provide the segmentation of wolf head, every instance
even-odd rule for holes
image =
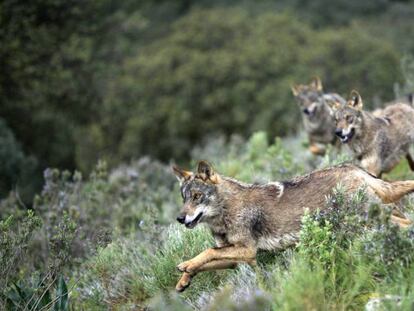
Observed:
[[[291,88],[294,95],[304,115],[310,119],[314,117],[322,108],[324,104],[323,95],[323,90],[321,80],[317,77],[313,77],[311,82],[307,85],[293,85]]]
[[[217,191],[217,187],[221,180],[220,176],[216,173],[214,171],[211,165],[205,161],[200,161],[197,166],[197,172],[195,173],[180,169],[174,166],[173,170],[180,183],[180,189],[183,200],[183,207],[177,219],[179,223],[183,224],[188,228],[194,228],[199,222],[207,222],[220,213],[220,202]]]
[[[342,143],[348,143],[360,129],[362,124],[362,113],[363,103],[360,95],[357,91],[353,90],[350,95],[350,98],[345,105],[341,105],[335,102],[333,107],[336,125],[335,134],[339,137]]]

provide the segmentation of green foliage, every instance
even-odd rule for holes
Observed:
[[[0,221],[0,261],[1,265],[0,270],[0,287],[3,288],[8,284],[9,277],[18,272],[18,264],[26,253],[29,241],[32,237],[34,233],[42,224],[41,219],[35,215],[33,211],[29,210],[26,217],[17,225],[12,215],[5,219]]]
[[[29,202],[34,193],[33,186],[37,186],[38,180],[33,175],[37,165],[36,160],[32,157],[25,155],[20,144],[18,142],[15,137],[2,118],[0,118],[0,193],[0,197],[6,197],[12,189],[17,193],[24,202]]]
[[[38,175],[37,180],[19,177],[19,191],[25,203],[29,202],[35,188],[40,190],[40,173],[49,166],[72,170],[76,168],[87,174],[92,170],[98,158],[104,159],[113,167],[125,160],[150,155],[165,161],[175,158],[179,161],[187,161],[192,148],[212,135],[223,135],[226,139],[235,133],[245,138],[259,130],[267,131],[269,138],[296,133],[299,114],[289,89],[291,82],[305,82],[313,75],[320,75],[327,90],[346,94],[353,88],[359,89],[369,107],[373,106],[372,99],[388,100],[393,98],[393,85],[402,85],[405,69],[398,66],[403,53],[414,53],[412,38],[414,31],[411,18],[414,9],[412,3],[377,0],[366,3],[355,1],[341,1],[327,4],[326,0],[262,2],[224,0],[160,1],[69,1],[57,0],[33,2],[5,0],[0,5],[0,10],[5,17],[0,22],[0,60],[2,71],[0,79],[0,114],[22,147],[23,154],[30,155],[30,160],[38,163],[36,172],[28,170],[23,161],[13,161],[20,157],[20,151],[8,147],[7,163],[14,173],[0,176],[0,195],[4,196],[14,184],[21,171],[26,176]]]
[[[324,281],[324,273],[322,269],[318,267],[313,269],[304,262],[299,260],[292,262],[288,270],[275,269],[272,274],[271,279],[273,302],[273,308],[279,310],[327,310],[327,304],[325,296]]]
[[[298,246],[298,253],[311,264],[317,264],[326,269],[336,269],[336,261],[344,259],[344,251],[348,251],[354,240],[364,232],[364,228],[367,224],[368,214],[367,198],[364,189],[360,189],[351,196],[347,195],[340,184],[333,191],[332,196],[327,199],[326,207],[322,211],[318,211],[312,215],[306,212],[302,220],[302,228],[300,234],[300,242]],[[371,213],[373,218],[377,214]],[[377,220],[376,218],[370,222]]]
[[[324,221],[323,225],[322,225],[310,215],[306,213],[302,220],[302,227],[300,235],[300,241],[298,248],[300,255],[306,258],[312,263],[317,263],[323,266],[329,266],[332,262],[336,248],[337,247],[332,228],[332,224],[328,221]]]
[[[333,31],[327,30],[314,31],[288,14],[277,14],[270,12],[255,14],[244,8],[218,8],[214,9],[196,9],[174,22],[169,33],[142,48],[139,54],[124,61],[124,72],[111,88],[117,92],[108,94],[102,114],[109,110],[113,112],[107,122],[114,123],[116,119],[120,125],[116,130],[112,127],[107,131],[101,126],[99,137],[103,139],[103,145],[113,148],[122,160],[144,153],[166,160],[172,156],[181,159],[187,155],[191,147],[213,133],[227,135],[238,133],[245,137],[258,130],[264,130],[272,137],[285,135],[295,130],[298,114],[289,86],[293,82],[303,82],[304,77],[320,74],[328,90],[335,90],[346,94],[353,88],[360,89],[368,103],[374,95],[392,99],[392,84],[402,79],[399,69],[399,55],[391,45],[368,35],[356,27],[346,28]],[[83,151],[95,146],[89,144],[82,146]],[[128,103],[124,110],[119,109],[122,103]]]
[[[414,230],[411,228],[407,230],[401,230],[395,225],[394,225],[387,222],[382,225],[380,225],[374,230],[366,234],[361,240],[360,244],[361,251],[369,262],[376,266],[377,274],[388,275],[393,270],[397,270],[402,267],[408,267],[413,263],[414,257]]]
[[[319,27],[323,26],[327,26],[348,24],[356,18],[366,18],[372,16],[376,16],[390,7],[390,1],[382,0],[365,1],[351,0],[341,0],[333,2],[326,0],[307,1],[303,0],[296,0],[292,2],[295,8],[299,9],[303,16],[309,19],[314,25]]]
[[[56,288],[53,292],[51,288],[53,284],[48,285],[44,284],[44,279],[39,281],[36,288],[26,287],[22,284],[15,283],[6,293],[6,306],[7,310],[19,310],[26,309],[35,311],[40,310],[64,311],[69,310],[68,291],[66,283],[62,275],[60,276],[57,282]]]
[[[350,198],[340,188],[328,200],[324,212],[305,216],[298,248],[276,253],[260,252],[256,269],[241,264],[235,271],[201,273],[183,295],[170,293],[179,277],[176,265],[213,244],[210,233],[202,228],[191,231],[171,224],[181,204],[176,181],[167,166],[149,158],[140,158],[144,153],[165,161],[173,158],[182,163],[204,159],[211,161],[219,172],[249,182],[287,179],[316,167],[329,166],[347,159],[331,151],[320,163],[303,150],[303,137],[280,139],[297,131],[299,113],[289,89],[291,82],[305,83],[312,75],[321,75],[326,91],[335,91],[345,95],[353,88],[359,89],[368,107],[374,107],[372,99],[387,100],[412,90],[413,16],[414,5],[409,1],[301,1],[262,2],[225,0],[131,1],[23,1],[5,0],[0,3],[0,64],[2,71],[0,78],[0,309],[45,309],[66,310],[71,308],[88,310],[152,308],[156,310],[234,310],[267,309],[302,310],[362,309],[371,296],[384,297],[390,294],[401,297],[401,307],[389,300],[386,309],[413,309],[413,230],[402,231],[388,224],[389,216],[382,205],[369,205],[362,191]],[[402,163],[387,179],[413,179]],[[34,189],[40,189],[40,171],[44,171],[45,184],[31,205]],[[412,210],[413,204],[405,201],[405,210]],[[68,173],[76,167],[84,173]]]

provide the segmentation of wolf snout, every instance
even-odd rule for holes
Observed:
[[[179,215],[176,219],[180,224],[184,224],[185,222],[185,215]]]
[[[310,113],[311,112],[307,109],[309,108],[304,108],[303,111],[304,114],[309,115]]]
[[[336,129],[335,131],[335,135],[341,138],[343,137],[342,133],[342,129]]]

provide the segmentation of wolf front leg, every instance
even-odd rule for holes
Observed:
[[[409,166],[412,172],[413,170],[414,172],[414,161],[410,153],[407,153],[406,156],[406,158],[408,162]]]
[[[194,276],[200,272],[215,270],[226,269],[232,269],[236,268],[237,264],[237,262],[236,261],[226,260],[217,260],[209,262],[204,265],[203,265],[196,271],[192,273],[184,272],[181,277],[176,286],[176,291],[180,292],[184,291],[190,284],[191,280]]]
[[[185,272],[191,273],[197,270],[202,266],[212,261],[217,260],[226,260],[238,262],[254,263],[257,251],[256,247],[250,246],[228,246],[220,248],[211,248],[204,251],[192,259],[184,262],[178,265],[177,267],[180,271]]]
[[[313,155],[320,156],[324,156],[326,151],[326,149],[323,145],[312,142],[310,142],[309,149],[309,150]]]

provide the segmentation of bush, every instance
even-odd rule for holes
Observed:
[[[29,210],[21,223],[17,225],[14,221],[14,217],[10,216],[6,219],[0,221],[0,260],[1,264],[0,271],[0,287],[5,288],[9,282],[9,277],[15,278],[18,271],[18,264],[25,254],[27,250],[29,241],[34,233],[42,224],[41,219],[34,215],[33,211]]]

